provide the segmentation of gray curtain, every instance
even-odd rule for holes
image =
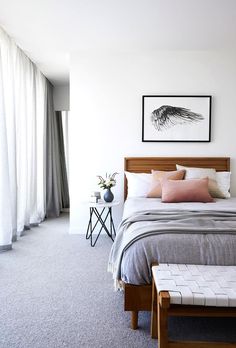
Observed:
[[[53,96],[53,87],[49,81],[47,81],[47,99],[46,144],[46,217],[53,217],[58,216],[63,208],[69,208],[69,197],[68,184],[66,170],[64,147],[61,113],[54,111]]]
[[[56,111],[56,120],[58,137],[59,143],[58,141],[59,153],[59,163],[60,167],[61,183],[61,196],[62,208],[69,208],[69,197],[68,182],[66,166],[66,162],[64,144],[63,130],[62,119],[62,112],[60,111]]]

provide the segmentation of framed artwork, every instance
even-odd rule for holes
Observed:
[[[144,95],[142,98],[142,142],[211,142],[211,96],[199,95],[194,96],[160,95]]]

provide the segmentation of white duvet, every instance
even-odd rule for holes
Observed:
[[[227,210],[236,211],[236,197],[232,197],[227,199],[215,199],[214,203],[187,202],[177,203],[162,203],[160,198],[128,198],[125,203],[124,207],[123,218],[124,219],[132,215],[133,213],[145,210],[154,210],[158,209],[163,210],[210,210],[222,211]]]

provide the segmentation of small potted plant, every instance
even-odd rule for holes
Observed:
[[[104,179],[102,176],[98,176],[99,180],[98,186],[102,189],[105,189],[106,191],[103,197],[105,202],[112,202],[114,198],[114,196],[111,190],[111,187],[113,187],[116,185],[116,181],[115,176],[119,173],[115,172],[112,174],[107,174],[107,172]]]

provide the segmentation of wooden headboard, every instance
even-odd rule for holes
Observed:
[[[124,160],[124,170],[137,173],[150,173],[152,169],[167,171],[171,171],[176,170],[176,163],[184,166],[206,168],[214,168],[218,171],[230,171],[230,157],[126,157]],[[124,197],[126,200],[127,194],[127,181],[125,177],[124,186]]]

